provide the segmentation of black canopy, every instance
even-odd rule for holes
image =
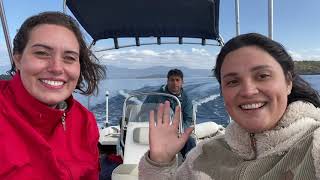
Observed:
[[[219,0],[67,0],[67,5],[79,22],[95,41],[102,39],[128,37],[180,37],[197,38],[219,40]]]

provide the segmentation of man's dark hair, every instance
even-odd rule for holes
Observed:
[[[181,70],[177,69],[172,69],[170,70],[169,71],[167,75],[168,80],[170,78],[168,77],[175,76],[181,77],[182,81],[183,79],[183,74]]]

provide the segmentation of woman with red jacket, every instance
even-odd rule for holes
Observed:
[[[8,81],[0,81],[0,179],[14,180],[19,179],[45,179],[49,180],[70,179],[98,179],[99,171],[98,148],[97,148],[99,133],[94,115],[72,97],[73,90],[78,90],[83,94],[88,95],[94,93],[97,88],[98,83],[105,75],[104,68],[89,58],[90,54],[77,24],[70,16],[57,12],[45,12],[27,19],[22,25],[14,39],[14,46],[13,50],[14,62],[10,71],[13,78]]]

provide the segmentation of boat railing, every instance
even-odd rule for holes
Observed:
[[[181,106],[179,99],[175,96],[170,94],[153,92],[134,92],[128,96],[125,100],[123,104],[123,109],[122,120],[120,124],[120,144],[119,142],[121,152],[117,153],[123,157],[124,164],[137,164],[144,153],[148,150],[149,146],[149,113],[152,109],[156,113],[158,108],[161,103],[168,101],[174,105]],[[171,109],[169,118],[170,116],[171,124],[173,119],[175,110]],[[183,128],[182,121],[180,121],[179,126],[179,133],[183,133]],[[156,115],[155,118],[155,123],[159,122]],[[184,118],[180,112],[180,119]]]
[[[181,105],[180,101],[179,100],[176,96],[169,94],[165,93],[153,92],[132,92],[124,101],[123,106],[121,126],[126,127],[129,118],[128,117],[127,108],[128,110],[128,105],[130,101],[132,102],[134,101],[139,106],[137,114],[141,115],[144,113],[149,113],[150,109],[156,111],[157,106],[158,108],[159,103],[164,103],[163,98],[163,97],[167,97],[174,100],[177,105],[177,106],[181,107]],[[181,134],[183,131],[183,127],[182,122],[183,116],[181,112],[181,108],[180,109],[180,117],[179,130]],[[147,98],[151,98],[150,97],[154,98],[158,98],[161,100],[156,102],[145,102]],[[140,109],[143,105],[146,107],[145,110]],[[145,120],[148,121],[150,120]]]

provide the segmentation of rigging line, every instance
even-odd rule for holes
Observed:
[[[12,47],[10,41],[9,33],[8,29],[7,22],[4,9],[3,0],[0,0],[0,16],[2,24],[3,31],[5,36],[6,44],[8,52],[9,57],[12,65],[13,65],[13,60]]]

